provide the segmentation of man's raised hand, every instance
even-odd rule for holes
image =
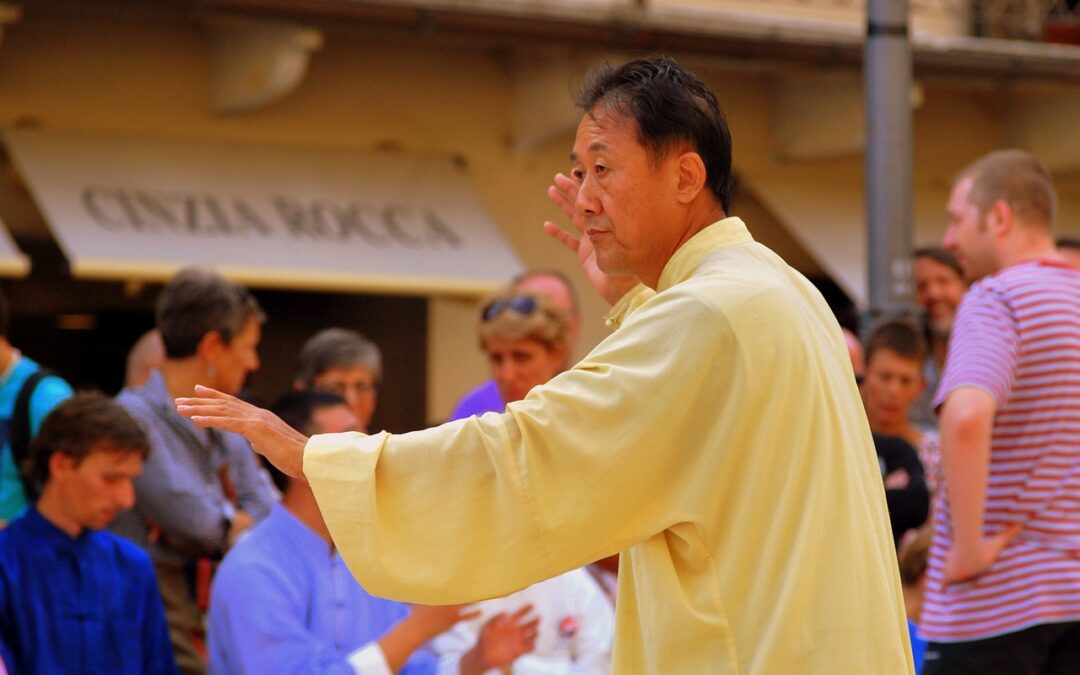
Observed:
[[[575,206],[578,190],[577,181],[559,172],[553,179],[553,185],[549,186],[547,193],[549,198],[569,219],[576,233],[567,231],[551,221],[544,221],[544,231],[576,254],[590,283],[609,304],[614,304],[639,282],[634,276],[623,274],[608,274],[600,270],[592,243],[586,234],[582,218],[577,212]]]
[[[194,397],[176,399],[177,410],[198,426],[221,429],[243,435],[258,453],[264,455],[277,469],[290,476],[303,477],[303,454],[308,438],[291,427],[274,414],[245,402],[235,397],[197,384]]]

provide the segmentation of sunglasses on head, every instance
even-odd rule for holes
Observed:
[[[538,310],[539,304],[535,298],[528,296],[516,296],[514,297],[497,299],[488,304],[482,311],[482,317],[484,322],[491,322],[506,310],[511,310],[522,315],[530,315]]]

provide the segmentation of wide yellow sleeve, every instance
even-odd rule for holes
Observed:
[[[733,355],[724,318],[690,295],[671,292],[651,297],[633,311],[620,328],[575,367],[532,391],[526,399],[509,405],[507,414],[491,413],[404,435],[330,435],[313,437],[305,450],[304,469],[336,544],[358,580],[371,594],[438,605],[500,596],[629,547],[683,520],[700,500],[700,486],[686,458],[702,447],[702,410],[693,410],[693,401],[706,401],[712,406],[724,399],[731,367],[700,369],[699,362],[714,364]]]

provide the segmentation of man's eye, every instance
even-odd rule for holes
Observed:
[[[605,172],[607,168],[603,165],[596,165],[595,169],[596,173],[600,174]]]
[[[584,174],[583,170],[578,169],[574,169],[571,173],[573,178],[579,182],[583,180]]]

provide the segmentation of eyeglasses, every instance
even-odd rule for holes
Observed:
[[[316,386],[320,390],[346,397],[350,390],[359,396],[375,395],[378,390],[378,384],[373,382],[356,381],[358,382],[327,382]]]
[[[539,303],[534,297],[528,296],[513,296],[515,297],[497,299],[488,304],[482,311],[482,318],[485,323],[491,322],[506,310],[511,310],[522,315],[531,315],[539,309]]]

